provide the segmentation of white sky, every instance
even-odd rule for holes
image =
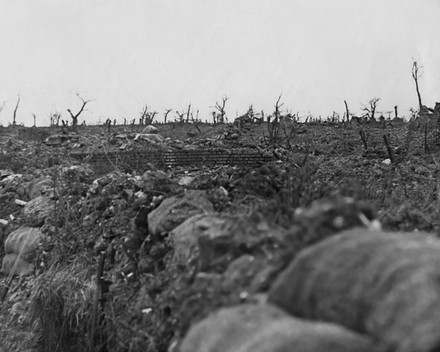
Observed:
[[[423,69],[420,85],[424,104],[431,106],[440,99],[440,0],[434,0],[124,0],[0,0],[0,105],[6,100],[0,119],[2,125],[10,124],[18,93],[22,98],[17,114],[17,123],[33,124],[32,112],[37,115],[37,125],[48,125],[50,112],[58,111],[70,121],[66,108],[76,112],[82,104],[76,93],[91,101],[79,119],[94,122],[107,119],[138,118],[144,103],[161,114],[168,108],[181,111],[191,102],[202,118],[208,118],[216,101],[227,95],[227,111],[230,120],[245,112],[251,103],[256,111],[272,112],[277,97],[282,93],[283,108],[295,113],[328,116],[334,111],[344,113],[344,98],[353,113],[360,113],[362,104],[375,97],[381,98],[377,108],[382,111],[392,110],[394,105],[399,105],[399,113],[408,115],[409,107],[417,107],[417,99],[411,75],[412,61],[416,60]]]

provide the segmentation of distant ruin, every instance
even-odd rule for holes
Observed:
[[[72,158],[90,163],[99,173],[111,171],[115,167],[129,171],[144,171],[148,169],[150,164],[161,169],[166,169],[179,166],[193,166],[236,165],[242,166],[257,167],[267,162],[273,161],[274,157],[269,154],[250,149],[234,149],[208,148],[197,150],[178,150],[170,152],[166,152],[157,150],[148,150],[144,152],[134,151],[123,151],[117,152],[86,154],[88,153],[71,153]]]

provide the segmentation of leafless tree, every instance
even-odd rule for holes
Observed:
[[[280,111],[281,107],[285,104],[284,103],[280,104],[280,100],[282,96],[282,93],[281,93],[278,98],[275,105],[274,120],[275,123],[278,123],[280,119],[281,114]]]
[[[1,113],[5,106],[6,102],[7,101],[3,101],[3,102],[0,106],[0,113]]]
[[[19,94],[18,97],[16,105],[13,112],[13,123],[12,123],[15,127],[16,123],[16,116],[17,112],[20,102],[21,99]]]
[[[214,125],[215,124],[217,123],[217,113],[214,111],[212,111],[211,113],[212,115]]]
[[[56,113],[51,113],[49,117],[50,117],[50,126],[59,126],[59,123],[61,118],[61,114],[58,112],[54,112]]]
[[[146,105],[145,104],[141,112],[141,116],[139,120],[141,125],[145,124],[148,125],[152,124],[155,116],[157,113],[156,111],[152,112],[149,112],[148,110],[148,106]]]
[[[374,98],[369,101],[369,105],[368,107],[364,105],[363,106],[362,110],[366,112],[367,115],[370,120],[375,120],[375,114],[377,106],[377,104],[380,99],[381,98]]]
[[[79,115],[83,112],[85,107],[87,104],[88,103],[92,101],[90,100],[84,100],[77,92],[77,97],[82,101],[82,105],[79,111],[75,114],[74,115],[70,109],[67,109],[72,119],[72,126],[75,127],[78,125],[78,119]]]
[[[152,124],[154,119],[154,117],[159,113],[156,111],[152,112],[151,112],[149,116],[148,124]]]
[[[279,133],[279,124],[281,113],[281,108],[284,104],[280,104],[280,99],[281,101],[282,94],[280,94],[277,100],[275,105],[275,109],[273,118],[271,121],[271,115],[267,115],[267,129],[269,137],[269,142],[275,144],[277,143],[277,141]]]
[[[180,113],[180,112],[176,110],[176,112],[179,117],[179,122],[184,122],[184,117],[186,113],[184,112]]]
[[[349,121],[349,117],[350,115],[348,105],[346,100],[344,100],[345,107],[346,111],[346,119],[347,123]]]
[[[109,118],[107,118],[104,124],[105,127],[106,125],[107,129],[107,133],[109,134],[111,129],[111,119]]]
[[[218,119],[217,119],[219,123],[224,123],[225,121],[225,114],[226,116],[225,108],[226,102],[228,99],[229,98],[225,95],[226,96],[222,97],[222,101],[221,106],[217,101],[215,107],[218,110],[219,114]]]
[[[165,125],[167,123],[167,119],[168,115],[172,110],[173,109],[167,109],[165,112],[164,117],[164,121]]]
[[[413,62],[412,71],[412,76],[414,80],[415,83],[418,100],[419,105],[419,109],[422,110],[422,101],[420,92],[419,87],[418,80],[421,76],[421,72],[419,72],[419,69],[417,61],[415,61]]]
[[[186,114],[186,123],[189,123],[190,119],[191,109],[191,103],[189,103]]]
[[[140,114],[141,115],[139,121],[142,126],[144,124],[144,120],[145,120],[148,113],[148,106],[146,105],[144,105]]]

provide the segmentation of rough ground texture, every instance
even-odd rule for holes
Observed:
[[[423,230],[437,238],[440,228],[439,165],[432,132],[427,138],[406,124],[393,127],[389,132],[385,128],[334,124],[298,124],[292,122],[280,127],[277,134],[270,136],[265,126],[200,125],[200,134],[193,125],[157,125],[165,140],[159,145],[135,137],[136,130],[122,126],[109,133],[106,128],[98,126],[71,132],[50,146],[40,141],[48,135],[62,132],[47,129],[28,132],[9,128],[0,129],[0,237],[3,244],[10,234],[22,226],[36,226],[44,235],[36,250],[32,272],[24,278],[1,276],[0,340],[7,351],[178,351],[188,332],[200,322],[228,307],[261,304],[277,278],[302,251],[344,230],[356,227],[377,228],[379,221],[384,229],[404,231]],[[122,150],[146,152],[152,148],[192,149],[206,147],[253,148],[276,155],[278,160],[253,168],[235,165],[184,167],[161,170],[150,164],[144,170],[129,170],[114,163],[105,171],[69,156],[72,151],[91,153]],[[267,334],[280,337],[280,351],[284,351],[285,324],[274,324]],[[385,131],[391,134],[391,155],[387,151],[382,136]],[[341,321],[335,329],[357,330]],[[360,130],[369,135],[365,144],[360,137]],[[374,347],[382,348],[388,341],[380,341]],[[298,321],[298,331],[302,331],[303,322],[289,316]],[[1,245],[0,255],[4,258],[5,250]],[[392,156],[393,163],[383,162]]]

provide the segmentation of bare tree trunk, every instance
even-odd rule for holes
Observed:
[[[164,121],[165,125],[167,122],[167,118],[168,114],[173,110],[171,109],[167,109],[164,116]]]
[[[186,117],[186,123],[189,123],[190,118],[191,104],[192,103],[190,103],[187,110]]]
[[[222,105],[220,105],[217,101],[215,107],[219,112],[219,115],[216,122],[223,123],[225,122],[225,113],[226,115],[225,109],[225,105],[228,98],[229,97],[226,96],[222,97]]]
[[[13,124],[15,127],[16,123],[16,114],[19,106],[20,100],[20,96],[18,95],[17,103],[16,104],[13,114]]]
[[[6,103],[6,101],[3,101],[3,102],[0,107],[0,113],[1,113]]]
[[[346,117],[348,123],[349,120],[349,112],[348,105],[345,99],[344,102],[346,110]]]
[[[83,112],[86,105],[91,100],[85,100],[78,95],[80,94],[76,94],[82,101],[82,105],[79,111],[74,115],[71,111],[70,109],[67,109],[72,119],[72,126],[75,128],[78,124],[78,119],[79,115]]]
[[[275,118],[274,122],[277,123],[279,122],[280,118],[280,109],[284,104],[279,105],[282,94],[280,94],[276,102],[275,109]]]
[[[418,63],[417,65],[417,61],[414,61],[413,63],[412,72],[412,76],[415,82],[417,95],[419,104],[419,108],[421,111],[422,107],[422,101],[420,92],[419,88],[418,79],[420,77]]]

